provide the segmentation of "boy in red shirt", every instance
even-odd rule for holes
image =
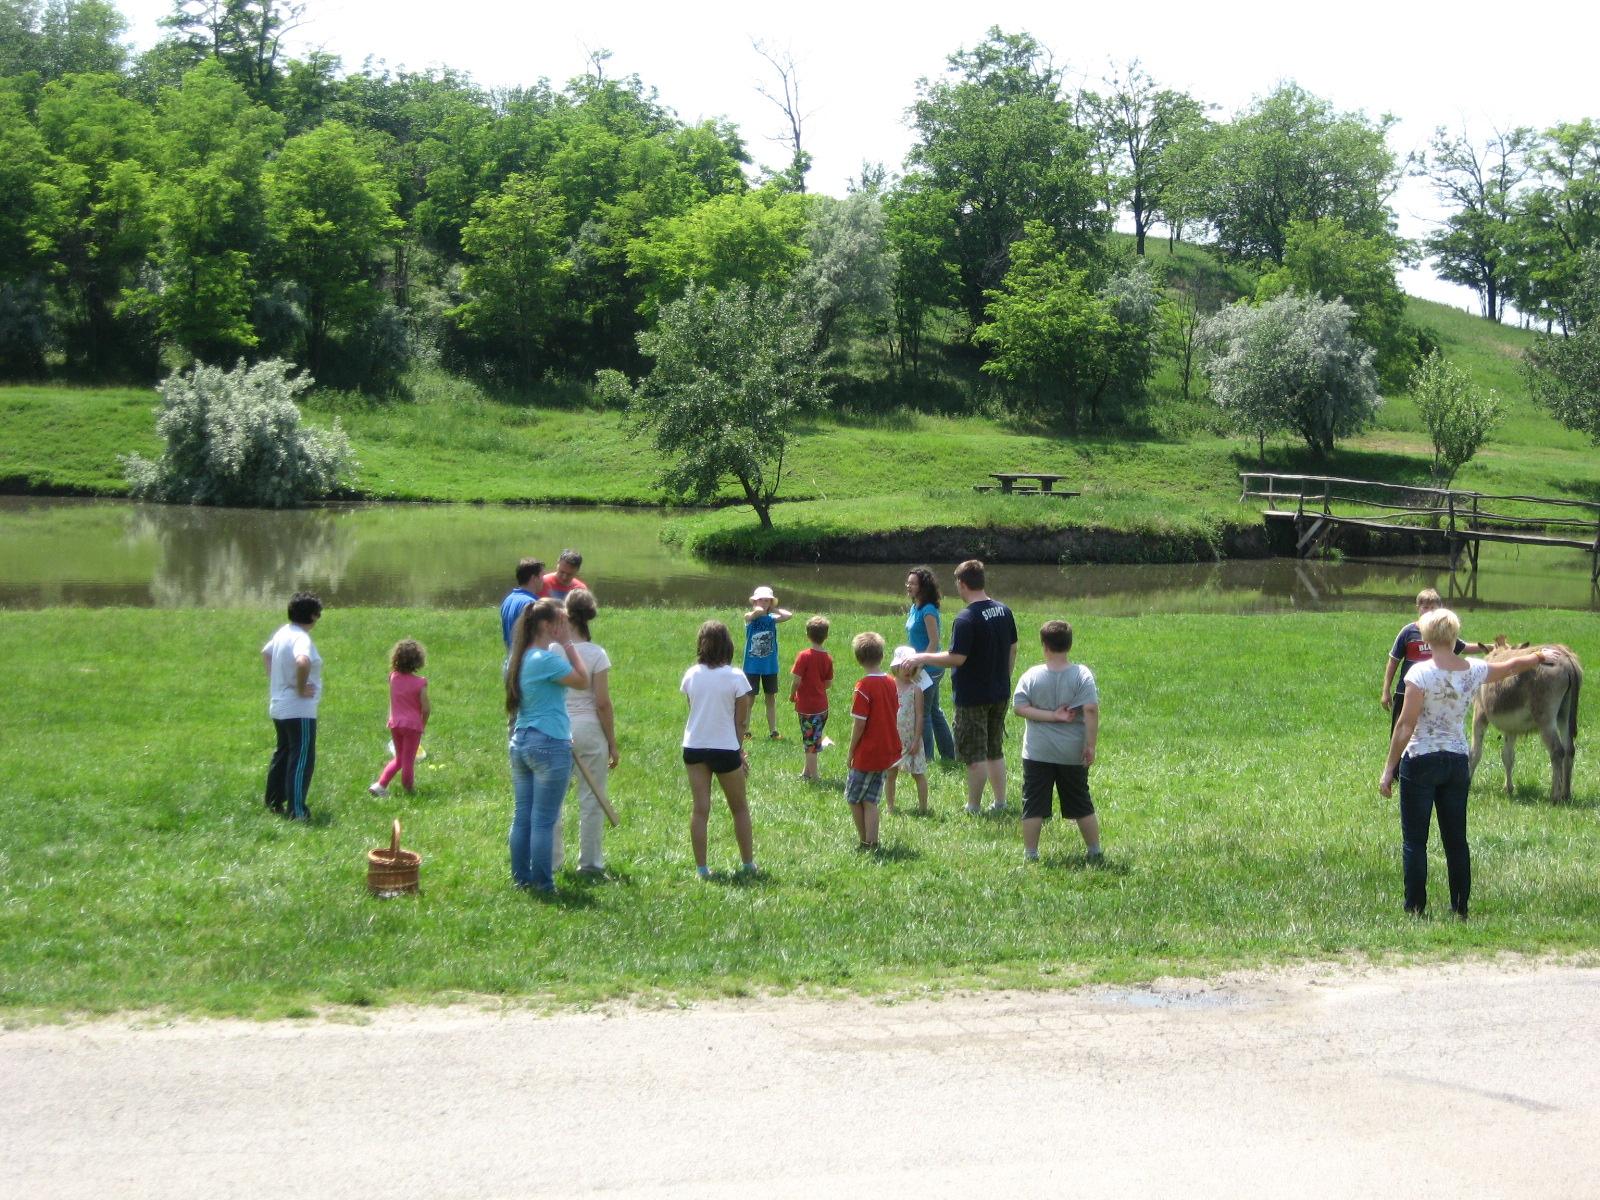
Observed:
[[[800,779],[819,782],[818,756],[828,715],[828,689],[833,676],[833,659],[822,647],[828,636],[830,625],[826,617],[814,616],[806,622],[805,630],[811,645],[798,654],[793,667],[789,699],[794,704],[799,721],[805,756],[805,767]]]
[[[858,663],[869,672],[855,687],[852,705],[853,727],[849,751],[850,770],[845,792],[863,849],[878,849],[879,812],[878,805],[887,772],[903,755],[897,723],[899,699],[895,681],[881,669],[885,648],[883,637],[873,631],[856,635],[851,645]]]

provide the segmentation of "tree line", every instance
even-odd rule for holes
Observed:
[[[683,121],[638,77],[608,78],[603,50],[570,82],[489,90],[458,71],[346,70],[335,57],[285,48],[306,7],[280,0],[176,0],[162,41],[135,57],[121,43],[126,24],[109,0],[0,0],[0,377],[145,380],[186,365],[290,360],[327,386],[391,392],[417,360],[519,387],[613,370],[637,380],[646,373],[659,316],[689,294],[706,302],[736,286],[802,326],[812,352],[839,371],[846,347],[873,344],[896,375],[916,379],[934,341],[981,364],[1012,402],[1074,422],[1116,419],[1141,401],[1158,358],[1176,357],[1185,393],[1209,360],[1200,324],[1234,296],[1174,269],[1151,270],[1144,252],[1151,236],[1198,240],[1260,275],[1254,301],[1293,296],[1338,304],[1380,387],[1400,388],[1431,347],[1427,332],[1407,325],[1394,269],[1413,250],[1397,236],[1388,198],[1405,170],[1427,170],[1456,205],[1428,248],[1456,276],[1487,254],[1486,309],[1499,316],[1505,299],[1567,328],[1600,183],[1592,125],[1562,126],[1539,139],[1519,129],[1487,150],[1442,135],[1422,163],[1402,162],[1386,143],[1393,118],[1346,111],[1287,82],[1223,120],[1202,99],[1162,86],[1136,63],[1117,68],[1096,88],[1070,87],[1064,69],[1033,36],[994,29],[918,84],[908,114],[916,142],[898,173],[867,163],[841,199],[810,193],[796,62],[757,44],[776,77],[763,91],[784,111],[789,162],[760,168],[738,130],[723,120]],[[1121,219],[1134,228],[1129,247],[1108,236]]]

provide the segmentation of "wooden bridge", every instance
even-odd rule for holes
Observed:
[[[1295,557],[1309,557],[1335,529],[1343,528],[1437,536],[1444,542],[1453,570],[1464,553],[1475,572],[1482,542],[1578,549],[1591,555],[1591,582],[1600,581],[1600,502],[1514,495],[1494,495],[1476,492],[1320,476],[1241,471],[1241,503],[1252,496],[1269,502],[1263,517],[1267,522],[1292,524]],[[1533,505],[1557,510],[1586,509],[1584,518],[1546,513],[1504,513],[1489,505]]]

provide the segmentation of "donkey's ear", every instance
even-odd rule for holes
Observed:
[[[1532,644],[1526,641],[1519,644],[1514,648],[1519,650],[1526,649]]]

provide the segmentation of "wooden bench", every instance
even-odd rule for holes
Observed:
[[[1078,495],[1078,492],[1057,492],[1054,485],[1068,477],[1058,474],[1021,472],[1019,473],[991,473],[990,477],[998,481],[1000,490],[1005,493],[1065,495]],[[1038,480],[1037,485],[1019,485],[1022,480]]]

